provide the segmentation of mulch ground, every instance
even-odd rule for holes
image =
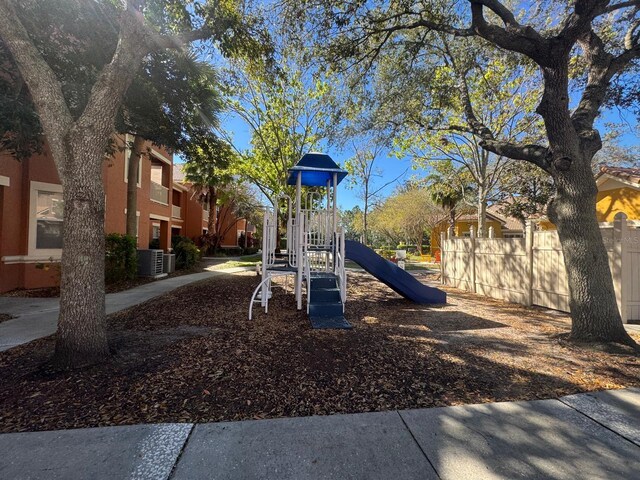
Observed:
[[[592,390],[640,386],[640,357],[626,353],[583,348],[562,340],[569,327],[567,316],[500,302],[449,289],[449,303],[442,307],[418,306],[403,299],[366,274],[350,273],[346,316],[355,328],[350,331],[312,330],[304,312],[296,312],[293,295],[275,287],[268,314],[256,307],[253,321],[247,319],[248,300],[259,279],[252,273],[214,278],[187,286],[108,318],[114,356],[109,363],[72,373],[53,372],[44,366],[54,347],[53,336],[0,353],[0,431],[9,432],[159,422],[198,422],[349,413],[501,401],[539,399]]]

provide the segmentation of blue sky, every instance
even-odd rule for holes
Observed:
[[[597,123],[603,137],[607,129],[605,123],[626,124],[626,131],[619,139],[620,145],[627,146],[637,145],[640,143],[635,128],[637,124],[635,116],[631,113],[617,110],[611,110],[603,112]],[[403,172],[408,169],[407,173],[400,181],[407,179],[412,175],[423,176],[427,173],[423,170],[411,170],[411,159],[406,157],[401,159],[394,157],[386,158],[382,156],[375,162],[383,175],[375,180],[375,185],[382,185],[394,179]],[[249,148],[250,131],[247,125],[239,119],[231,116],[221,119],[223,128],[233,133],[236,144],[240,148]],[[338,202],[341,209],[350,209],[357,205],[362,205],[361,201],[357,196],[357,190],[348,188],[348,178],[339,185],[338,194]],[[338,163],[342,165],[352,154],[351,150],[340,151],[328,148],[323,151],[328,154]],[[385,188],[381,193],[383,197],[392,194],[397,182]]]
[[[398,159],[394,157],[388,158],[380,156],[376,163],[382,173],[382,177],[375,179],[374,185],[382,185],[394,179],[403,172],[408,169],[407,174],[402,178],[407,179],[413,174],[418,173],[411,170],[411,162],[409,158]],[[237,147],[243,149],[249,147],[250,131],[247,125],[236,117],[230,115],[221,119],[222,127],[226,130],[232,132]],[[338,202],[341,209],[350,209],[357,205],[361,205],[361,201],[357,196],[357,190],[348,188],[348,177],[338,186]],[[329,148],[325,148],[321,151],[328,154],[338,163],[343,166],[346,160],[352,155],[352,151],[348,149],[341,151]],[[381,196],[386,196],[393,192],[393,190],[397,184],[397,182],[388,186],[381,192]]]

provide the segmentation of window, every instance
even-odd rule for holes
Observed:
[[[524,233],[514,232],[512,233],[504,233],[503,236],[505,238],[524,238]]]
[[[160,225],[158,224],[153,224],[152,227],[152,239],[159,239],[160,237]]]
[[[36,218],[37,227],[36,238],[36,249],[62,249],[62,244],[63,204],[62,193],[43,191],[37,191]]]
[[[52,184],[32,181],[30,192],[29,244],[29,255],[43,255],[56,256],[60,255],[63,244],[63,203],[62,186],[58,184]]]
[[[159,185],[163,185],[163,166],[160,164],[153,163],[151,166],[151,173],[150,175],[151,181]]]
[[[125,138],[125,151],[124,174],[124,179],[125,183],[128,183],[128,175],[129,161],[131,154],[131,150],[128,145],[133,141],[133,137],[126,135]],[[141,188],[141,180],[142,160],[142,156],[140,156],[138,169],[137,176],[137,186]]]

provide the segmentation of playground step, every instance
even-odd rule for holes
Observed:
[[[341,302],[341,297],[339,288],[331,287],[333,288],[312,288],[311,293],[310,299],[312,304],[321,303],[336,303]]]
[[[311,287],[312,291],[316,289],[325,288],[325,289],[332,288],[337,288],[337,277],[331,273],[330,276],[312,277],[311,280]]]
[[[316,317],[310,316],[310,321],[313,329],[351,329],[352,327],[350,323],[344,318],[341,314],[340,316],[330,317]]]
[[[309,317],[337,317],[343,315],[343,306],[342,302],[332,302],[330,303],[311,303],[309,306]]]

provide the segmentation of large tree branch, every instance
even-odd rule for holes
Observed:
[[[517,160],[522,160],[530,162],[549,172],[550,164],[549,162],[550,154],[549,148],[538,145],[520,145],[512,143],[492,140],[482,140],[478,143],[481,147],[495,154]]]
[[[180,50],[190,43],[199,40],[203,40],[211,37],[213,33],[211,29],[206,25],[201,28],[172,35],[152,34],[149,36],[150,40],[148,41],[150,50],[176,49]]]
[[[568,54],[580,37],[590,31],[593,20],[604,12],[610,0],[575,0],[573,12],[567,17],[561,30],[555,38],[556,42],[556,48],[561,49]]]
[[[119,17],[120,31],[116,49],[110,63],[103,68],[91,90],[90,96],[86,106],[74,127],[80,130],[91,129],[107,142],[109,137],[113,130],[115,118],[123,97],[132,81],[141,62],[148,49],[143,40],[148,32],[141,15],[137,15],[129,10],[124,10]]]
[[[594,140],[598,143],[599,139],[594,139],[593,124],[605,99],[612,78],[621,71],[631,62],[640,57],[640,47],[637,37],[627,43],[627,49],[618,56],[614,56],[606,51],[604,43],[600,37],[592,30],[582,35],[579,40],[588,63],[588,75],[587,84],[577,107],[572,116],[572,121],[576,130],[580,136],[589,141]],[[637,25],[632,25],[629,29],[626,38],[634,37],[628,33],[637,30]]]
[[[73,122],[72,115],[67,106],[60,82],[53,71],[46,62],[30,38],[11,1],[0,1],[0,35],[12,55],[29,90],[45,134],[50,140],[49,144],[54,154],[54,159],[59,172],[63,173],[62,166],[58,163],[64,156],[60,143]]]
[[[603,13],[609,13],[622,9],[632,7],[636,7],[640,6],[640,0],[628,0],[630,1],[625,1],[610,5],[609,6],[605,8]]]
[[[551,58],[550,51],[550,42],[532,27],[520,25],[516,20],[512,12],[497,0],[467,0],[471,3],[472,23],[472,29],[481,37],[504,49],[524,54],[542,66],[547,64]],[[505,25],[502,27],[488,23],[483,15],[485,7],[497,15]]]

